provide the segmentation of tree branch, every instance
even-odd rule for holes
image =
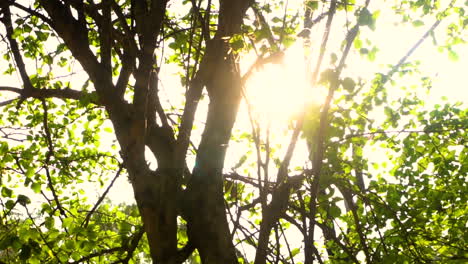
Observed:
[[[27,73],[25,64],[21,55],[19,47],[17,41],[13,37],[13,26],[11,18],[11,14],[9,6],[1,8],[4,14],[1,20],[4,25],[6,29],[6,35],[8,40],[10,44],[11,50],[13,54],[15,62],[19,71],[24,87],[24,93],[21,93],[22,97],[26,97],[28,92],[29,94],[34,88],[29,77]],[[19,103],[21,103],[21,98]]]
[[[45,22],[49,24],[53,22],[49,19],[49,18],[33,9],[29,8],[17,3],[15,0],[6,0],[10,5],[22,10],[32,15],[36,16],[41,19]]]
[[[52,22],[51,25],[54,29],[64,41],[74,57],[78,60],[93,82],[100,99],[101,103],[108,107],[110,112],[115,112],[121,109],[122,100],[118,97],[112,82],[111,73],[104,70],[94,54],[90,48],[86,25],[84,25],[73,17],[72,11],[59,1],[57,0],[40,0],[39,2],[44,8],[50,16]]]
[[[42,89],[34,88],[31,93],[24,95],[24,90],[20,88],[8,86],[0,86],[0,91],[8,91],[13,92],[18,94],[25,99],[29,98],[42,99],[51,98],[68,99],[79,100],[86,97],[91,98],[92,100],[91,102],[97,105],[101,105],[99,101],[93,100],[91,95],[93,94],[81,91],[74,90],[70,88],[58,89]],[[17,99],[12,99],[15,100]]]
[[[87,226],[92,215],[103,201],[104,201],[104,197],[105,198],[115,182],[120,175],[123,169],[123,164],[120,164],[119,168],[116,174],[112,180],[109,185],[101,196],[90,211],[89,211],[81,225],[82,226],[86,227]]]

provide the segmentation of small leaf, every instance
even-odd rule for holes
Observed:
[[[316,10],[318,7],[318,1],[307,1],[306,4],[306,6],[312,10]]]
[[[343,88],[350,93],[353,92],[356,85],[353,79],[349,77],[346,77],[342,82]]]
[[[31,184],[31,189],[36,193],[40,193],[41,189],[41,184],[37,182],[35,182]]]
[[[67,228],[71,227],[71,226],[73,223],[73,218],[69,217],[68,218],[64,218],[62,221],[62,226],[63,228]]]
[[[35,172],[35,168],[33,167],[29,167],[26,172],[25,175],[27,178],[31,178],[34,174]]]
[[[234,170],[239,168],[240,167],[244,164],[248,157],[245,153],[234,166],[232,169]]]
[[[412,22],[412,23],[414,27],[419,27],[424,25],[424,22],[421,20],[416,20]]]
[[[358,24],[361,26],[371,26],[373,21],[372,15],[368,9],[366,8],[365,8],[361,10],[358,20]]]
[[[335,218],[340,216],[341,214],[341,210],[338,206],[334,205],[332,205],[329,210],[329,212],[330,216]]]
[[[277,23],[282,22],[282,19],[278,18],[279,17],[274,17],[272,20],[272,22]]]
[[[9,210],[13,209],[16,204],[17,203],[12,200],[8,200],[5,204],[5,207]]]
[[[52,229],[54,227],[55,221],[53,217],[47,217],[45,220],[45,227],[48,229]]]
[[[448,50],[449,59],[452,61],[458,61],[459,59],[459,57],[457,53],[451,49]]]
[[[175,42],[173,42],[169,44],[168,47],[174,50],[178,49],[179,48],[179,44]]]
[[[320,84],[324,84],[328,83],[332,81],[336,78],[336,72],[332,69],[328,69],[321,73],[320,81],[319,82]]]
[[[338,58],[336,54],[337,53],[331,53],[330,57],[331,55],[331,64],[335,64],[337,62]]]
[[[231,48],[235,51],[241,50],[245,46],[244,41],[241,35],[237,34],[238,35],[234,35],[229,41]]]
[[[368,52],[370,51],[366,48],[361,48],[360,51],[361,56],[362,55],[370,53]]]
[[[299,252],[300,254],[300,248],[294,248],[291,252],[292,257],[296,256]]]
[[[1,191],[1,195],[4,197],[9,197],[11,198],[13,194],[13,191],[10,189],[6,187],[3,187]]]
[[[18,195],[18,199],[17,197],[18,204],[19,203],[24,206],[31,203],[31,201],[29,197],[24,195]]]

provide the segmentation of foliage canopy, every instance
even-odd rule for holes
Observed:
[[[467,142],[468,110],[460,103],[443,102],[429,107],[419,95],[431,87],[431,77],[418,70],[419,63],[409,57],[426,40],[432,40],[435,48],[457,60],[456,45],[465,45],[467,21],[463,1],[404,0],[400,1],[338,0],[270,1],[238,0],[205,1],[129,0],[1,0],[0,5],[2,59],[0,141],[0,263],[256,263],[467,263],[467,185],[468,159]],[[311,98],[325,90],[325,101],[308,104],[282,124],[282,135],[255,113],[255,98],[248,98],[250,78],[272,64],[279,64],[291,46],[301,49],[306,61],[304,68]],[[369,36],[379,29],[380,8],[402,25],[425,29],[425,33],[399,61],[383,72],[376,67],[370,77],[354,75],[351,69],[366,59],[371,66],[381,51]],[[126,178],[134,190],[135,202],[117,204],[106,198],[118,178]],[[21,83],[15,86],[6,82],[7,76],[17,76]],[[165,82],[172,71],[180,77],[180,82]],[[238,125],[236,119],[250,120],[250,127]],[[305,161],[296,166],[295,157],[300,157]],[[302,144],[308,152],[297,150]],[[375,160],[377,154],[386,159]]]

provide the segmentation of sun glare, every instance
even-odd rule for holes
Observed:
[[[301,45],[296,44],[286,51],[282,64],[268,64],[258,69],[250,78],[247,83],[246,92],[247,99],[253,111],[258,118],[267,119],[268,121],[289,119],[292,116],[303,110],[305,103],[311,98],[307,95],[310,94],[310,86],[307,82],[306,73],[306,67]]]

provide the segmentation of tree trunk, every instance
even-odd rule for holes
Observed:
[[[226,216],[226,210],[224,202],[222,173],[226,151],[236,117],[241,97],[241,78],[235,56],[230,50],[228,38],[239,32],[242,21],[250,1],[246,0],[238,1],[226,1],[221,1],[218,30],[213,40],[208,43],[206,54],[212,63],[207,63],[208,70],[211,74],[205,84],[209,95],[210,100],[208,116],[196,159],[193,175],[187,187],[185,203],[185,209],[188,225],[188,233],[190,240],[194,243],[200,254],[203,263],[238,263]]]

